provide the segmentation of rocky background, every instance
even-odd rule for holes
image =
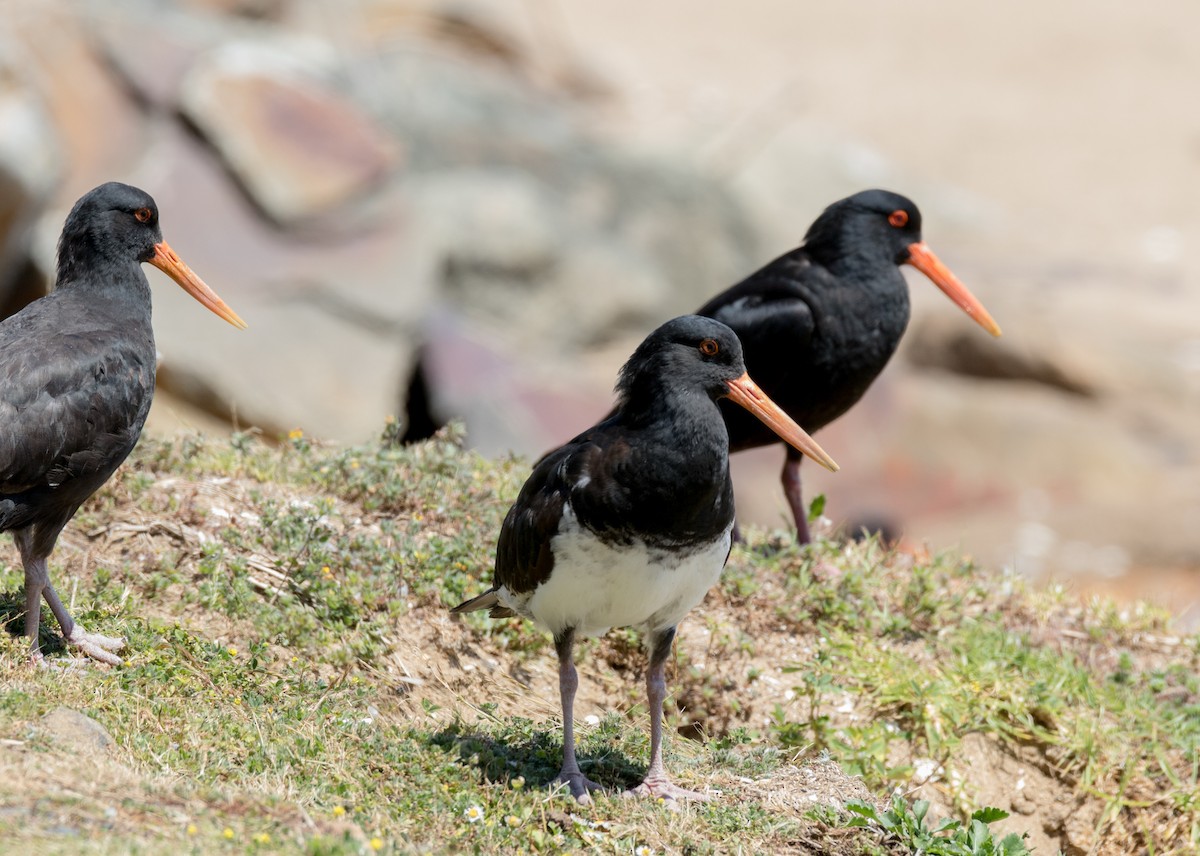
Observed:
[[[806,469],[808,493],[826,492],[835,523],[886,522],[915,541],[963,546],[984,561],[1084,588],[1121,586],[1200,620],[1200,206],[1200,115],[1189,107],[1200,72],[1200,7],[1175,0],[1148,16],[1129,6],[1021,1],[985,8],[863,2],[853,7],[781,0],[720,4],[618,0],[409,0],[105,0],[0,0],[0,301],[6,315],[46,290],[64,212],[83,191],[113,177],[147,188],[159,202],[166,239],[251,325],[241,333],[210,317],[153,270],[161,366],[152,430],[255,428],[355,442],[371,437],[392,414],[417,438],[451,417],[465,418],[471,441],[487,454],[540,454],[607,410],[616,369],[643,335],[793,246],[826,203],[874,185],[910,194],[924,210],[926,239],[986,304],[1006,331],[993,342],[918,275],[913,276],[914,318],[901,354],[859,408],[819,437],[844,468],[836,477]],[[783,524],[779,450],[762,450],[735,461],[743,520]]]

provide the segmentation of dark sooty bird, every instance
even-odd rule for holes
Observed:
[[[576,761],[572,718],[577,679],[572,652],[576,637],[601,635],[613,626],[643,627],[650,656],[646,682],[651,725],[651,760],[644,780],[635,792],[666,798],[705,798],[672,785],[662,765],[662,711],[665,694],[665,666],[678,623],[716,581],[729,555],[735,508],[728,465],[728,437],[716,400],[725,397],[749,411],[782,438],[832,471],[837,466],[817,444],[758,389],[745,370],[740,342],[728,327],[707,317],[687,316],[667,322],[640,345],[621,371],[617,385],[618,404],[613,414],[539,461],[507,515],[498,540],[493,589],[452,609],[455,614],[488,608],[492,617],[523,616],[552,632],[558,657],[564,733],[562,769],[557,780],[566,784],[575,798],[586,803],[597,786],[582,773]]]
[[[47,560],[63,527],[86,499],[109,479],[137,442],[150,407],[155,385],[156,352],[151,323],[151,291],[140,263],[147,261],[165,272],[204,306],[240,329],[246,325],[163,241],[156,204],[147,192],[112,181],[82,196],[68,215],[59,243],[55,291],[0,323],[0,532],[12,531],[25,571],[25,628],[34,661],[40,661],[39,628],[41,598],[45,598],[69,645],[99,661],[117,665],[124,640],[87,632],[72,619],[49,580]]]
[[[920,210],[907,198],[884,190],[868,190],[831,204],[809,228],[802,246],[779,257],[699,308],[698,314],[718,319],[731,327],[742,341],[748,370],[765,392],[808,432],[814,433],[843,414],[861,398],[896,350],[910,316],[909,290],[898,266],[907,263],[922,272],[983,328],[997,337],[1002,332],[989,313],[922,241]],[[723,404],[732,453],[779,442],[776,436],[740,409]],[[799,474],[800,455],[788,447],[781,479],[801,543],[810,540]]]

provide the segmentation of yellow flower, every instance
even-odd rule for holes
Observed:
[[[238,653],[238,648],[231,646],[227,649],[230,656],[236,657]]]
[[[288,439],[293,441],[298,440],[303,438],[304,434],[302,429],[296,428],[289,431],[288,435]]]
[[[373,851],[377,851],[381,850],[383,846],[383,842],[379,837],[374,837],[370,840],[369,845]]]
[[[198,830],[196,825],[193,823],[186,826],[186,831],[188,835],[195,835]]]
[[[505,817],[505,822],[508,827],[513,828],[519,827],[522,823],[521,819],[519,817],[510,814]]]
[[[479,805],[473,804],[464,811],[464,815],[470,823],[476,823],[484,818],[484,811]]]
[[[264,832],[259,834],[254,839],[259,843],[264,845],[270,843],[270,835]]]
[[[234,833],[232,829],[226,826],[223,831],[223,836],[227,839],[233,839]]]
[[[338,817],[342,817],[346,814],[346,810],[343,806],[339,805],[333,808],[333,812],[334,816]]]

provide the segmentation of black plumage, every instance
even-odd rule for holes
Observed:
[[[688,315],[664,324],[641,344],[620,373],[617,408],[608,418],[539,460],[505,519],[498,541],[493,589],[452,609],[456,613],[488,608],[493,617],[523,615],[553,633],[559,660],[564,723],[564,762],[559,778],[580,801],[598,786],[582,775],[575,758],[572,713],[577,679],[571,654],[576,637],[602,634],[611,626],[643,627],[650,652],[647,689],[651,718],[651,762],[639,792],[670,798],[700,796],[674,786],[666,776],[661,759],[661,718],[665,689],[664,667],[678,623],[716,581],[729,553],[734,503],[728,467],[728,437],[716,401],[728,397],[757,415],[782,437],[833,470],[837,467],[814,442],[763,395],[746,374],[738,339],[728,327],[711,319]]]
[[[893,355],[906,328],[910,312],[908,287],[898,267],[906,263],[918,268],[984,328],[998,337],[1001,331],[986,310],[922,242],[920,213],[915,204],[899,194],[871,189],[831,204],[809,228],[802,246],[783,255],[700,307],[698,314],[721,320],[735,331],[743,345],[747,367],[766,393],[808,432],[814,433],[842,415],[862,397]],[[776,443],[780,440],[740,409],[722,404],[733,452]],[[788,448],[781,478],[801,542],[809,539],[799,474],[800,456]]]
[[[244,324],[178,257],[162,239],[155,202],[145,191],[115,182],[101,185],[82,197],[68,215],[59,244],[55,291],[0,323],[0,532],[11,531],[25,567],[25,629],[35,661],[41,658],[38,637],[41,597],[45,597],[69,644],[99,661],[116,664],[123,640],[88,633],[73,621],[49,581],[47,560],[60,533],[82,503],[109,478],[137,444],[154,392],[156,354],[152,327],[150,286],[139,264],[146,261],[158,266],[212,311],[241,328]]]

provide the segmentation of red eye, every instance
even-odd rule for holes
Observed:
[[[142,207],[136,210],[134,213],[135,218],[142,223],[148,223],[152,218],[152,213],[150,209]]]
[[[898,209],[889,214],[888,221],[893,227],[901,228],[908,224],[909,216],[907,212],[901,209]]]
[[[710,338],[702,341],[699,346],[699,349],[701,353],[707,356],[715,356],[719,351],[719,346],[716,340]]]

